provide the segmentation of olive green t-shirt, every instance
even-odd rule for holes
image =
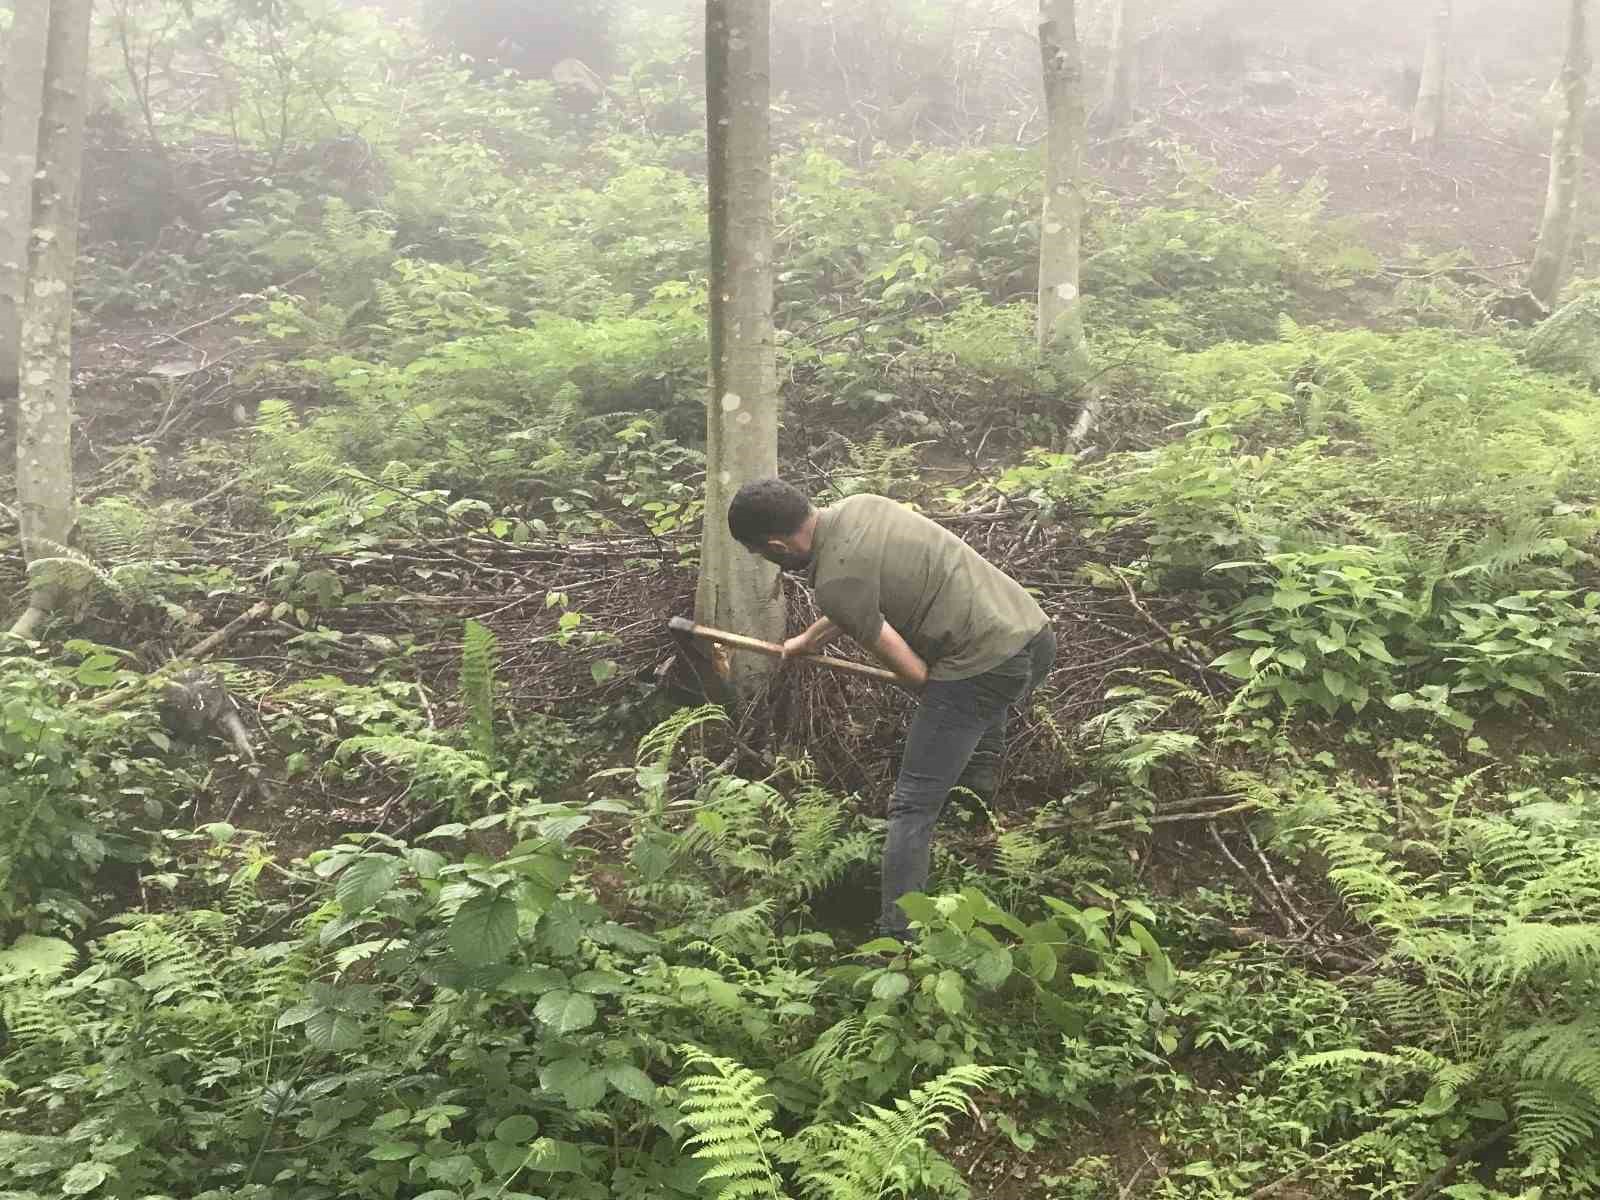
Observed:
[[[984,673],[1016,654],[1049,623],[1041,608],[1022,587],[951,532],[893,500],[874,495],[856,495],[821,511],[814,533],[811,582],[819,609],[854,640],[868,646],[875,642],[886,619],[928,665],[931,680],[958,680]]]

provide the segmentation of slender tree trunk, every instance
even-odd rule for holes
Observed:
[[[77,245],[82,153],[87,102],[87,77],[91,0],[53,0],[46,60],[44,99],[39,131],[38,184],[27,300],[22,319],[22,343],[17,431],[17,483],[23,547],[33,578],[29,607],[14,629],[31,635],[58,599],[53,570],[32,571],[38,560],[64,556],[74,518],[71,443],[71,336]]]
[[[1120,129],[1130,122],[1134,109],[1138,70],[1138,26],[1141,0],[1112,0],[1112,19],[1109,66],[1097,119],[1100,130],[1111,132]]]
[[[769,53],[771,0],[707,0],[706,46],[709,213],[711,252],[710,309],[711,387],[708,403],[706,504],[696,611],[701,622],[776,641],[786,625],[784,600],[776,569],[732,540],[725,521],[729,500],[744,482],[777,475],[777,396],[773,310]],[[734,656],[734,686],[741,696],[752,693],[773,669],[772,661],[753,655]]]
[[[1437,143],[1444,129],[1448,76],[1448,57],[1452,16],[1452,0],[1437,0],[1426,42],[1419,90],[1413,113],[1412,128],[1412,144],[1430,147]]]
[[[21,323],[27,279],[30,237],[49,24],[49,4],[43,0],[17,5],[8,37],[3,75],[0,79],[0,402],[10,403],[17,394]]]
[[[1086,133],[1082,59],[1076,31],[1075,0],[1040,0],[1039,36],[1048,127],[1045,154],[1045,192],[1041,222],[1037,337],[1040,350],[1062,362],[1070,373],[1079,373],[1087,361],[1080,288],[1081,235],[1084,206],[1082,178]],[[1087,436],[1095,418],[1093,400],[1087,402],[1071,437],[1076,441]]]
[[[1591,60],[1588,25],[1588,0],[1569,0],[1568,45],[1559,84],[1563,101],[1554,132],[1546,203],[1528,288],[1545,306],[1553,308],[1566,279],[1574,237],[1583,170],[1583,137]]]

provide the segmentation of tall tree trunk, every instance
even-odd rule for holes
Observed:
[[[1589,103],[1589,0],[1571,0],[1566,11],[1566,60],[1562,65],[1562,109],[1555,119],[1555,133],[1550,140],[1550,185],[1544,196],[1544,219],[1539,226],[1539,244],[1533,254],[1533,267],[1528,274],[1528,290],[1552,310],[1565,282],[1578,222],[1578,193],[1584,177],[1584,111]]]
[[[1099,128],[1107,132],[1119,130],[1129,122],[1133,114],[1138,71],[1138,25],[1140,13],[1140,0],[1112,0],[1112,20],[1109,65],[1097,118]]]
[[[1076,31],[1075,0],[1040,0],[1039,36],[1048,127],[1045,154],[1045,193],[1041,221],[1037,337],[1040,350],[1061,362],[1070,373],[1080,373],[1087,360],[1080,288],[1081,235],[1084,206],[1082,179],[1085,136],[1085,113],[1082,59]],[[1072,433],[1075,441],[1086,437],[1094,421],[1094,401],[1088,400]]]
[[[10,403],[17,395],[21,324],[27,280],[34,188],[51,6],[43,0],[16,6],[7,42],[3,76],[0,80],[0,403]]]
[[[776,569],[732,540],[725,521],[729,500],[744,482],[776,476],[778,419],[773,308],[769,52],[771,0],[707,0],[706,62],[709,213],[711,252],[710,309],[711,389],[708,401],[706,503],[696,612],[701,622],[772,640],[782,638],[786,609]],[[775,665],[762,657],[735,655],[733,684],[740,695],[750,695]]]
[[[46,60],[44,98],[39,130],[38,185],[27,300],[22,319],[21,360],[17,431],[17,487],[24,553],[34,577],[29,606],[14,631],[31,636],[58,598],[51,568],[33,573],[37,560],[63,556],[74,519],[71,443],[71,337],[77,245],[82,154],[87,103],[87,77],[91,0],[53,0]]]
[[[1559,82],[1563,101],[1554,132],[1546,203],[1528,288],[1545,306],[1553,308],[1566,279],[1576,227],[1576,217],[1583,172],[1583,136],[1591,58],[1588,27],[1588,0],[1569,0],[1568,47]]]
[[[1452,15],[1451,0],[1437,0],[1428,33],[1418,94],[1413,112],[1412,127],[1412,141],[1414,145],[1433,146],[1444,131],[1448,74],[1448,56]]]

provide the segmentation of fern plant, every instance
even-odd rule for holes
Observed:
[[[852,1120],[817,1122],[786,1138],[773,1127],[775,1104],[763,1078],[738,1063],[687,1045],[678,1047],[686,1066],[699,1072],[680,1081],[681,1104],[695,1158],[707,1164],[701,1179],[717,1187],[718,1200],[764,1197],[783,1200],[790,1196],[778,1164],[786,1167],[799,1195],[816,1200],[878,1200],[886,1196],[907,1196],[931,1189],[944,1194],[965,1194],[956,1171],[927,1145],[930,1138],[947,1133],[952,1116],[969,1108],[971,1093],[998,1080],[1002,1070],[972,1065],[953,1068],[895,1100],[892,1107],[869,1105]],[[843,1025],[831,1045],[838,1046],[858,1031]]]
[[[1515,1115],[1515,1149],[1533,1166],[1577,1161],[1600,1141],[1600,824],[1592,801],[1580,796],[1565,805],[1543,800],[1506,814],[1456,815],[1456,797],[1436,813],[1442,827],[1428,839],[1439,864],[1426,874],[1401,856],[1404,848],[1360,828],[1360,815],[1336,819],[1316,836],[1330,863],[1328,875],[1348,906],[1387,940],[1389,958],[1411,978],[1388,978],[1371,987],[1367,999],[1398,1043],[1388,1048],[1354,1047],[1303,1058],[1297,1070],[1359,1068],[1426,1081],[1424,1108],[1439,1113],[1477,1100]]]
[[[469,747],[487,762],[493,762],[495,755],[494,707],[493,687],[498,643],[495,634],[476,620],[469,619],[465,622],[460,671],[460,688],[466,716],[466,727]]]

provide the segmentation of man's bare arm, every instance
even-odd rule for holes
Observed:
[[[913,690],[919,690],[926,684],[928,677],[928,667],[897,631],[886,620],[876,641],[867,648],[898,676],[903,684]]]
[[[801,634],[784,642],[784,658],[787,659],[816,653],[842,634],[841,628],[824,616],[814,623]]]

